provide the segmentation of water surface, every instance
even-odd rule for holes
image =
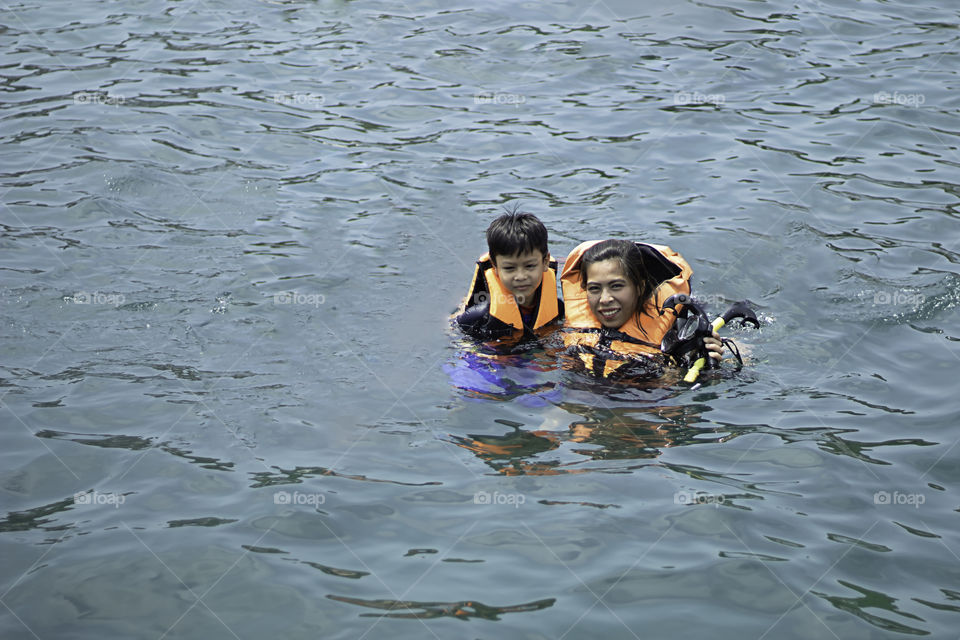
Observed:
[[[84,2],[17,2],[3,7],[0,252],[2,470],[0,474],[0,631],[4,638],[280,638],[567,637],[863,638],[954,635],[960,609],[955,372],[958,362],[958,10],[947,2],[819,1],[464,3],[349,1]],[[719,310],[734,299],[751,298],[765,322],[761,331],[730,330],[750,351],[747,368],[710,377],[694,390],[669,377],[655,385],[604,387],[558,367],[549,350],[500,361],[496,381],[466,390],[458,377],[473,351],[448,327],[492,218],[514,202],[543,219],[558,258],[583,240],[613,236],[667,244],[692,262],[695,291]]]

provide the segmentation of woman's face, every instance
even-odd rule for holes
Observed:
[[[605,328],[620,329],[636,312],[639,302],[640,288],[634,285],[623,271],[620,262],[614,258],[589,264],[586,269],[586,289],[589,308]]]

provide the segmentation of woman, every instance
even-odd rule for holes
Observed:
[[[661,342],[674,325],[676,314],[669,310],[661,314],[661,305],[669,296],[682,293],[689,295],[692,270],[681,256],[666,246],[636,243],[624,240],[610,239],[583,243],[574,249],[567,258],[561,277],[566,314],[564,341],[588,369],[601,376],[660,375],[663,363]],[[722,354],[722,345],[715,335],[704,339],[708,355],[718,361]]]

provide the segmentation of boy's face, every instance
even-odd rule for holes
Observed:
[[[548,269],[549,262],[548,257],[538,250],[533,250],[512,256],[497,255],[494,260],[494,267],[501,282],[514,297],[519,305],[528,305],[532,303],[535,293],[542,281],[544,272]]]

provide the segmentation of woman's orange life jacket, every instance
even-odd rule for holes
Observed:
[[[488,253],[484,253],[477,261],[472,281],[467,295],[461,304],[458,314],[472,307],[489,302],[489,321],[485,322],[482,339],[492,339],[502,337],[520,338],[528,329],[535,333],[557,320],[561,314],[557,294],[557,262],[548,255],[548,269],[544,272],[540,289],[536,317],[532,327],[525,328],[518,303],[499,278]]]
[[[669,296],[681,293],[690,294],[690,281],[693,271],[681,255],[664,245],[636,243],[643,255],[645,268],[658,284],[654,291],[644,302],[640,313],[617,330],[605,328],[589,307],[586,290],[581,287],[581,262],[583,254],[598,241],[588,241],[577,246],[568,256],[561,274],[561,280],[565,309],[564,345],[579,357],[591,372],[606,377],[631,364],[661,353],[660,343],[676,321],[676,313],[660,313],[660,306]]]

